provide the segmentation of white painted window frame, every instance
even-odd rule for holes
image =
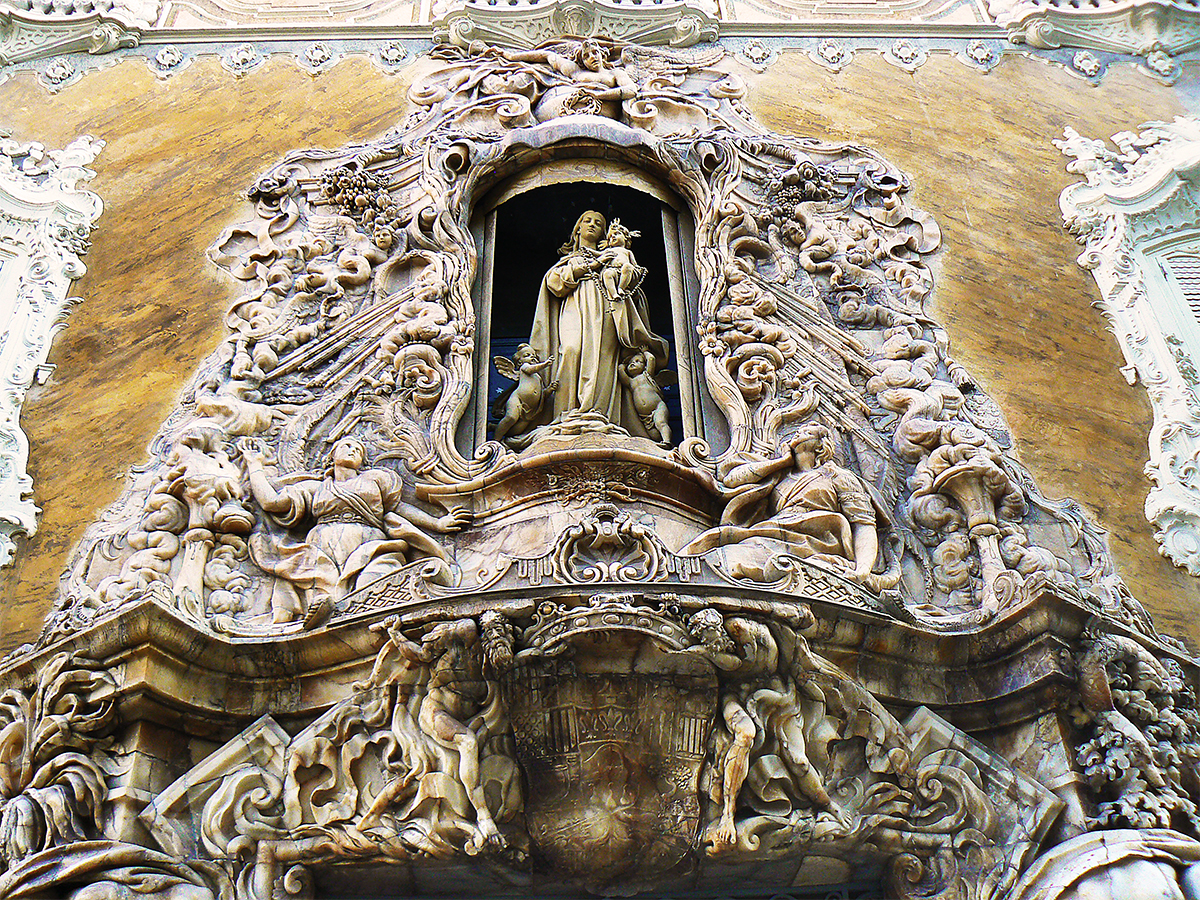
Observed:
[[[102,210],[101,198],[79,186],[95,175],[88,167],[105,143],[85,135],[59,151],[47,151],[41,144],[0,139],[0,566],[12,563],[15,534],[34,535],[39,509],[32,500],[33,482],[27,471],[30,444],[20,425],[22,403],[35,380],[44,381],[50,370],[46,363],[53,338],[65,324],[67,314],[76,301],[67,297],[72,283],[86,271],[80,257],[87,250],[90,231]]]
[[[1166,256],[1184,249],[1200,257],[1200,119],[1182,116],[1171,123],[1147,123],[1139,133],[1124,132],[1112,137],[1117,150],[1067,129],[1064,140],[1054,142],[1065,154],[1075,158],[1066,169],[1086,179],[1065,189],[1059,199],[1065,224],[1086,248],[1077,261],[1094,276],[1102,296],[1096,304],[1107,317],[1128,364],[1121,369],[1131,385],[1140,381],[1147,389],[1154,413],[1146,472],[1153,484],[1144,506],[1163,555],[1193,575],[1200,576],[1200,375],[1200,324],[1191,313],[1178,283],[1165,266]]]

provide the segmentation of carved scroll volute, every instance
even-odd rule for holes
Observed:
[[[477,251],[469,230],[472,191],[487,165],[471,159],[479,153],[470,142],[459,139],[447,145],[440,141],[430,141],[425,152],[420,180],[427,203],[416,218],[419,239],[432,251],[439,252],[444,262],[442,300],[456,327],[456,333],[445,355],[445,365],[449,372],[441,398],[430,417],[429,434],[436,463],[427,473],[436,481],[450,482],[466,479],[477,473],[478,465],[462,455],[454,442],[455,431],[471,400],[473,373],[472,358],[475,328],[475,312],[471,297],[471,286],[477,270]]]
[[[737,238],[745,233],[748,213],[732,195],[741,179],[741,158],[732,143],[709,140],[695,144],[693,150],[707,179],[709,189],[702,205],[696,208],[696,266],[701,286],[699,302],[700,342],[707,388],[728,421],[731,443],[728,453],[749,451],[753,435],[753,420],[749,406],[725,361],[732,349],[716,335],[716,312],[728,294],[724,275],[734,256],[732,246]]]

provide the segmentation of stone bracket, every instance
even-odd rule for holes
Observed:
[[[999,25],[1006,28],[1011,41],[1042,49],[1055,49],[1063,46],[1144,56],[1159,50],[1174,55],[1192,48],[1200,42],[1200,10],[1186,4],[1167,0],[1130,0],[1077,7],[1072,5],[1047,3],[1042,0],[1021,0],[1015,3],[1004,1],[990,3],[990,10]]]
[[[105,54],[121,48],[135,47],[141,42],[142,28],[108,13],[94,13],[82,16],[43,16],[0,6],[0,67],[75,52],[85,52],[92,55]]]
[[[433,21],[434,41],[449,42],[464,47],[475,41],[503,47],[528,48],[559,35],[600,36],[654,46],[688,47],[698,43],[715,41],[720,33],[716,10],[689,3],[667,2],[641,6],[610,0],[555,0],[549,3],[521,3],[517,6],[489,7],[468,2],[449,4]]]

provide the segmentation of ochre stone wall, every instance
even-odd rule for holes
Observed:
[[[1005,411],[1021,456],[1049,497],[1075,496],[1109,534],[1120,572],[1163,629],[1200,646],[1200,583],[1161,558],[1141,508],[1149,486],[1142,472],[1151,413],[1143,386],[1127,386],[1118,370],[1123,361],[1101,315],[1088,304],[1099,295],[1091,276],[1075,265],[1078,247],[1060,225],[1057,196],[1072,179],[1051,142],[1069,124],[1085,135],[1102,137],[1184,112],[1183,90],[1166,88],[1131,67],[1114,66],[1096,87],[1048,63],[1014,54],[985,76],[953,59],[934,56],[911,76],[866,51],[837,76],[798,53],[785,53],[763,74],[742,70],[751,87],[750,106],[774,130],[869,145],[913,176],[915,204],[936,216],[945,241],[931,313],[948,327],[956,354]],[[222,315],[239,288],[204,256],[222,228],[252,215],[240,192],[293,147],[333,147],[382,134],[407,114],[406,89],[425,61],[389,78],[364,59],[349,60],[314,78],[280,57],[238,80],[206,58],[163,82],[140,60],[127,60],[51,96],[26,72],[0,85],[0,104],[14,137],[60,147],[84,132],[107,140],[91,186],[106,202],[76,294],[85,298],[50,352],[57,369],[48,385],[32,393],[23,410],[37,501],[43,511],[37,536],[20,545],[16,565],[0,572],[0,651],[36,637],[74,545],[86,527],[118,496],[126,470],[144,460],[147,445],[203,357],[216,347],[224,332]]]

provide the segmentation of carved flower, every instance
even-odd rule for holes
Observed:
[[[69,60],[60,57],[53,60],[47,65],[44,73],[46,80],[53,84],[57,85],[61,84],[69,79],[75,74],[76,70],[74,63]]]
[[[717,325],[716,321],[711,321],[697,328],[700,338],[699,348],[702,354],[709,356],[719,356],[727,350],[726,346],[717,333]]]
[[[895,41],[892,45],[890,51],[892,56],[904,65],[914,65],[921,59],[921,52],[911,41],[902,38]]]
[[[993,65],[998,60],[999,54],[995,46],[988,42],[977,39],[970,42],[966,49],[967,56],[978,65],[986,67]]]
[[[771,58],[772,52],[760,39],[754,38],[747,42],[743,47],[741,51],[745,58],[755,65],[763,65]]]
[[[832,39],[823,39],[818,43],[817,52],[818,56],[828,64],[838,66],[842,65],[849,60],[850,53],[846,46],[840,42]]]
[[[1087,77],[1095,77],[1101,70],[1101,64],[1098,58],[1093,54],[1086,50],[1082,50],[1073,55],[1072,62],[1073,67]]]
[[[65,224],[59,224],[53,229],[52,236],[55,241],[77,255],[84,255],[90,247],[89,235],[91,230],[84,224],[69,225]]]
[[[405,48],[401,43],[393,41],[383,46],[379,52],[380,59],[387,65],[391,66],[395,66],[401,63],[407,57],[407,52]]]
[[[304,60],[310,67],[315,69],[325,65],[332,59],[332,52],[329,46],[323,42],[318,42],[308,46],[304,52]]]
[[[1149,69],[1163,76],[1168,76],[1175,70],[1175,62],[1173,58],[1162,49],[1152,51],[1146,58],[1145,63]]]
[[[247,43],[233,49],[226,58],[226,65],[234,71],[239,73],[248,71],[260,61],[260,57],[256,49]]]
[[[175,68],[181,64],[183,60],[183,54],[173,45],[167,45],[159,50],[154,58],[154,64],[160,71],[167,71]]]

